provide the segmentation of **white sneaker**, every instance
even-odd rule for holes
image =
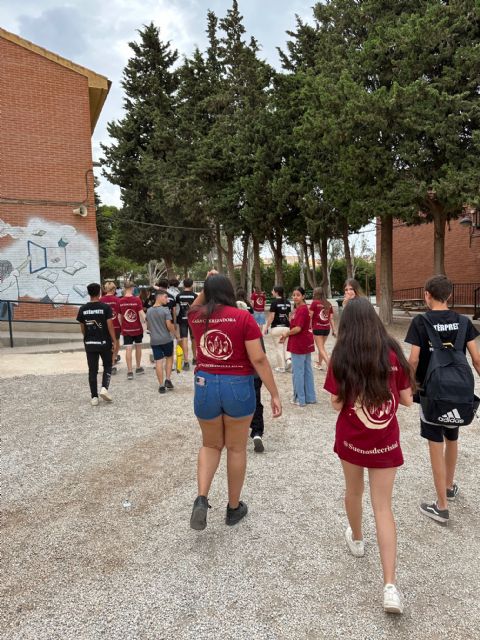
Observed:
[[[345,532],[345,539],[348,547],[352,555],[356,557],[363,557],[365,553],[365,548],[363,540],[353,540],[351,527],[349,526]]]
[[[112,397],[109,393],[107,389],[104,387],[102,387],[100,393],[100,397],[104,400],[108,402],[110,402],[112,401]],[[97,400],[97,405],[98,403],[98,398]]]
[[[279,373],[284,373],[286,372],[285,368],[279,367],[275,367],[275,369],[274,370]]]
[[[98,397],[95,397],[91,398],[91,405],[93,406],[97,406],[99,404],[99,400]]]
[[[390,613],[399,614],[403,613],[403,599],[401,594],[394,584],[386,584],[384,587],[384,611]]]

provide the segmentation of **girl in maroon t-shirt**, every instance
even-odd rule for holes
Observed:
[[[227,451],[228,500],[226,515],[226,525],[234,525],[247,514],[247,505],[240,500],[246,467],[246,449],[251,421],[255,410],[256,402],[253,377],[255,370],[270,393],[273,417],[281,416],[281,403],[270,365],[261,343],[261,332],[252,315],[246,310],[237,308],[236,299],[231,280],[214,271],[208,274],[203,290],[191,305],[188,315],[188,321],[195,340],[197,365],[195,371],[194,411],[202,431],[203,444],[199,451],[197,475],[198,485],[198,495],[194,503],[190,523],[192,529],[201,530],[205,528],[208,508],[208,493],[224,447]]]
[[[294,304],[294,309],[290,317],[290,329],[286,331],[280,339],[280,344],[288,339],[287,350],[291,353],[293,389],[294,393],[292,404],[303,406],[316,403],[316,396],[311,359],[311,353],[315,350],[309,310],[305,300],[305,290],[301,287],[297,287],[293,290],[292,297]]]
[[[371,500],[375,518],[384,578],[384,610],[394,613],[402,613],[403,607],[400,594],[395,586],[396,550],[396,529],[391,507],[392,491],[397,467],[403,464],[396,413],[399,403],[409,407],[413,403],[410,370],[400,346],[386,331],[374,308],[365,297],[352,298],[341,315],[337,341],[333,351],[324,387],[332,396],[332,405],[338,412],[334,450],[341,460],[346,483],[345,504],[349,525],[345,533],[347,545],[354,556],[364,556],[364,545],[362,531],[362,501],[364,468],[368,468]]]
[[[333,318],[333,310],[332,306],[325,296],[323,289],[318,287],[313,290],[313,299],[310,308],[310,312],[312,320],[312,329],[316,346],[318,351],[318,361],[314,363],[315,368],[321,369],[322,361],[325,361],[328,368],[329,358],[325,348],[325,344],[331,329],[333,337],[335,334],[335,328]]]
[[[116,339],[113,352],[112,359],[113,364],[112,369],[112,374],[117,374],[117,368],[115,365],[119,360],[121,327],[118,316],[120,312],[119,303],[119,298],[115,295],[116,291],[116,284],[112,281],[108,281],[103,285],[104,295],[100,298],[100,302],[108,303],[112,309],[113,317],[113,323]]]

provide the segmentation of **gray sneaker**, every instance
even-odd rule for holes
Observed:
[[[142,367],[137,367],[135,371],[136,374],[144,374],[145,372],[144,368]]]
[[[449,520],[449,510],[440,510],[435,502],[430,504],[426,503],[420,504],[420,510],[423,514],[432,519],[438,522],[442,523],[447,524]]]
[[[183,365],[183,370],[187,370],[186,371],[190,370],[190,365],[188,361],[185,361]]]
[[[129,380],[133,380],[134,377],[133,372],[128,372],[127,375],[127,379]]]
[[[254,452],[260,453],[264,452],[264,446],[262,438],[259,434],[253,437]]]
[[[446,496],[448,501],[454,501],[458,495],[459,489],[458,485],[454,482],[451,489],[447,487]]]
[[[227,506],[225,523],[230,526],[237,524],[240,520],[244,518],[248,511],[247,505],[243,502],[239,500],[239,505],[236,509],[232,509],[228,504]]]
[[[198,496],[195,500],[193,506],[190,522],[191,528],[195,530],[204,530],[207,525],[207,514],[210,507],[207,497],[203,496]]]

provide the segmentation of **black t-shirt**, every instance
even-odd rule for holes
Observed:
[[[108,304],[100,302],[90,302],[80,307],[77,316],[77,321],[85,325],[84,342],[85,350],[89,352],[95,352],[107,350],[112,348],[112,343],[106,320],[113,318],[112,308]]]
[[[278,326],[285,327],[289,327],[289,316],[291,312],[291,305],[290,301],[282,298],[273,298],[270,305],[270,312],[275,314],[271,326],[273,328]]]
[[[427,370],[430,359],[432,348],[421,315],[418,315],[412,320],[404,342],[420,347],[420,352],[419,361],[416,372],[416,379],[419,385],[422,386]],[[453,346],[457,335],[459,323],[459,313],[449,310],[429,310],[425,314],[440,335],[442,341],[445,346]],[[477,337],[480,334],[469,319],[468,324],[465,342],[463,346],[463,351],[466,352],[466,344]]]
[[[178,322],[186,323],[188,322],[187,315],[189,309],[194,300],[197,298],[197,294],[192,291],[183,291],[176,296],[176,304],[179,305],[179,311],[177,319]]]

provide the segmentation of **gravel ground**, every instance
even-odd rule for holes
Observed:
[[[250,453],[243,497],[251,509],[246,519],[236,527],[225,527],[226,479],[224,460],[215,479],[210,497],[212,507],[205,532],[190,531],[189,516],[196,491],[195,471],[199,434],[192,408],[192,373],[174,376],[175,392],[160,397],[152,368],[148,365],[146,374],[128,383],[123,364],[112,384],[114,403],[90,407],[84,354],[60,354],[82,373],[56,373],[55,357],[49,374],[6,377],[0,380],[2,435],[2,623],[4,640],[82,639],[197,640],[222,638],[239,640],[310,639],[472,639],[480,637],[480,608],[478,602],[480,504],[478,486],[480,455],[478,422],[462,431],[458,469],[459,499],[451,508],[451,523],[444,528],[418,514],[419,499],[434,497],[426,445],[418,435],[417,409],[399,409],[405,464],[399,471],[395,489],[394,504],[399,536],[398,581],[407,605],[403,616],[390,616],[382,610],[382,578],[373,520],[368,497],[365,506],[366,557],[357,560],[347,553],[344,539],[343,478],[338,460],[332,451],[335,415],[322,388],[325,372],[315,372],[320,404],[302,409],[288,405],[292,382],[288,373],[277,376],[284,402],[284,415],[273,423],[266,411],[265,454]],[[406,322],[397,321],[393,332],[403,337]]]

